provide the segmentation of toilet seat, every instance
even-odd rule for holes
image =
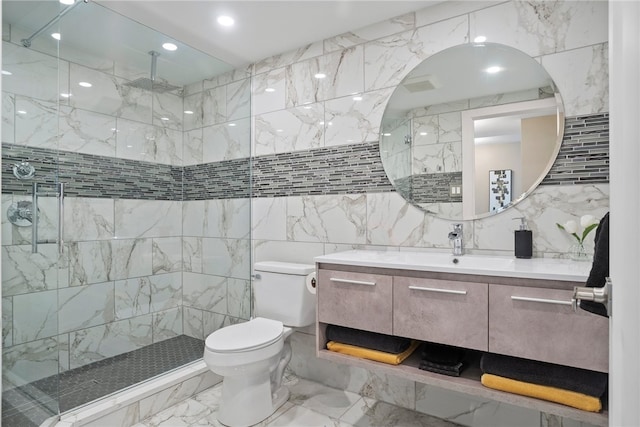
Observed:
[[[279,321],[259,317],[253,319],[248,322],[228,326],[220,329],[214,332],[207,337],[205,343],[207,350],[218,353],[235,353],[251,351],[270,346],[282,338],[284,331],[283,323]]]

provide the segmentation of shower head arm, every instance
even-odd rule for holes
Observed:
[[[29,37],[21,40],[23,46],[27,48],[31,47],[32,41],[33,40],[61,19],[65,15],[77,6],[82,3],[88,3],[89,0],[81,0],[83,1],[78,1],[71,5],[67,7],[58,14],[42,27]]]
[[[157,57],[161,54],[157,52],[152,50],[152,51],[148,52],[151,56],[152,58],[151,63],[150,80],[155,83],[156,77],[157,61]]]

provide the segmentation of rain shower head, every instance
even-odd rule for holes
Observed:
[[[161,54],[155,51],[150,51],[151,59],[151,67],[150,78],[140,78],[124,84],[127,86],[139,88],[141,89],[159,93],[163,93],[180,89],[180,87],[156,80],[157,57]]]

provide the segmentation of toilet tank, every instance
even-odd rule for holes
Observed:
[[[312,324],[315,320],[315,295],[308,290],[305,282],[307,275],[315,272],[315,265],[268,261],[255,263],[254,267],[255,277],[253,282],[254,298],[254,310],[253,317],[262,317],[280,321],[285,325],[295,327],[302,327]]]

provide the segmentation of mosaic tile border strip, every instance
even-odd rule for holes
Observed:
[[[394,191],[380,160],[378,142],[340,146],[256,157],[253,164],[252,197],[275,197],[305,195],[349,194],[355,194]]]
[[[73,197],[142,199],[157,200],[182,200],[182,178],[183,168],[167,165],[63,151],[58,154],[55,150],[6,144],[2,145],[2,194],[31,194],[32,181],[20,181],[13,176],[12,169],[14,164],[26,160],[36,168],[35,182],[53,184],[58,176],[59,181],[65,183],[65,195]]]
[[[388,192],[395,191],[388,179],[380,161],[378,142],[365,143],[315,149],[183,167],[61,151],[59,173],[61,182],[65,182],[67,196],[98,198],[116,198],[158,200],[203,200],[252,197],[271,197]],[[609,113],[566,118],[563,143],[555,163],[541,185],[609,183]],[[30,194],[32,182],[16,180],[11,171],[14,163],[27,159],[37,168],[37,183],[47,178],[51,183],[57,172],[55,162],[57,154],[54,150],[3,144],[2,163],[3,193]]]
[[[441,173],[421,174],[413,175],[409,177],[400,179],[396,181],[397,191],[405,196],[410,195],[410,198],[413,203],[449,203],[462,202],[462,193],[452,194],[451,189],[452,186],[462,187],[462,172],[452,172],[448,173]]]
[[[540,185],[592,184],[597,183],[608,183],[610,166],[609,155],[609,113],[604,113],[565,118],[565,131],[562,145],[553,166]]]
[[[184,167],[183,184],[183,200],[187,201],[238,198],[249,198],[251,194],[250,180],[251,166],[251,159],[247,158]]]

